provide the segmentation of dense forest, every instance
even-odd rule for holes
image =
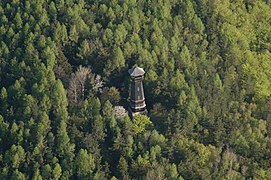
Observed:
[[[0,0],[0,179],[94,179],[98,180],[107,179],[147,179],[152,180],[173,179],[267,179],[271,177],[271,0],[265,0],[31,0]],[[114,110],[115,105],[127,108],[129,95],[130,78],[127,70],[135,64],[145,69],[144,87],[148,116],[140,115],[131,120],[128,115],[120,116]]]

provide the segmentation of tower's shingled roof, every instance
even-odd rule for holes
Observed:
[[[141,68],[136,66],[128,70],[128,72],[130,75],[131,76],[135,77],[139,76],[143,76],[145,73],[145,71]]]

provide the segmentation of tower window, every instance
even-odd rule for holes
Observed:
[[[140,90],[140,88],[138,86],[137,89],[138,93]]]
[[[140,99],[140,96],[138,96],[138,99]]]

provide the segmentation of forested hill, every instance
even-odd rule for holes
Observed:
[[[147,179],[152,180],[173,179],[267,179],[271,177],[271,15],[271,0],[54,0],[0,0],[0,179],[94,179],[98,180],[107,179]],[[137,116],[132,120],[127,116],[121,116],[114,113],[114,106],[121,105],[127,107],[130,82],[127,70],[135,64],[145,69],[144,89],[149,116]]]

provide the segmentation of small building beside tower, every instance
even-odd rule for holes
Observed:
[[[138,114],[147,114],[146,106],[145,101],[144,91],[143,84],[143,80],[145,72],[142,68],[135,66],[134,67],[128,70],[131,80],[131,85],[129,103],[129,113],[131,117],[133,117]]]

